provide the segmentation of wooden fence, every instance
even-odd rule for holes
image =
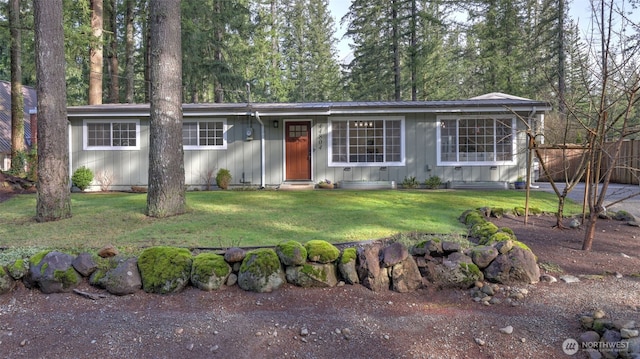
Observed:
[[[640,140],[625,140],[622,144],[620,155],[612,174],[611,182],[625,184],[640,184]],[[545,149],[540,150],[541,156],[554,181],[565,181],[565,172],[570,176],[577,171],[582,157],[586,150],[580,149]],[[602,170],[607,170],[611,165],[611,159],[605,156],[603,160]],[[548,181],[540,167],[540,175],[538,181]],[[613,149],[614,143],[608,143],[606,147],[609,151]]]

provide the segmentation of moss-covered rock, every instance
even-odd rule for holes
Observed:
[[[427,262],[426,275],[427,279],[440,287],[449,288],[459,288],[463,289],[470,288],[477,281],[482,281],[484,277],[483,273],[475,264],[464,261],[460,261],[462,262],[445,260],[441,263],[431,262]]]
[[[511,240],[514,238],[509,233],[503,232],[497,232],[488,237],[485,237],[479,240],[479,244],[486,245],[493,244],[499,242]]]
[[[525,208],[523,207],[515,207],[513,210],[516,215],[519,216],[524,216],[525,214]]]
[[[301,266],[289,266],[286,270],[286,277],[288,282],[301,287],[332,287],[338,284],[336,266],[331,263],[324,264],[318,263],[308,263]]]
[[[330,263],[336,261],[340,255],[339,249],[330,243],[326,241],[322,240],[309,240],[305,245],[307,252],[307,257],[309,261],[321,263]]]
[[[504,216],[505,212],[504,208],[492,208],[491,215],[492,217],[497,218],[501,218]]]
[[[359,283],[359,279],[356,266],[357,260],[357,250],[354,246],[343,250],[339,261],[338,262],[338,270],[340,275],[344,281],[348,284],[354,284]]]
[[[470,255],[472,259],[474,264],[478,267],[482,269],[488,266],[499,254],[498,250],[491,246],[476,246],[471,249]]]
[[[481,211],[477,210],[470,210],[463,212],[463,215],[461,216],[461,220],[466,226],[471,227],[476,226],[474,225],[480,224],[487,221],[486,220],[484,215]]]
[[[357,249],[354,247],[349,247],[351,248],[346,248],[342,251],[340,259],[340,263],[345,264],[354,261],[355,263],[357,256]]]
[[[50,252],[52,251],[48,250],[45,250],[40,252],[39,252],[31,257],[30,256],[29,263],[31,265],[36,266],[40,264],[40,263],[46,255]]]
[[[96,261],[97,267],[95,271],[91,274],[89,278],[89,282],[91,285],[103,288],[106,286],[105,279],[108,272],[116,267],[118,263],[115,257],[109,257],[105,258],[96,256],[94,259]]]
[[[307,251],[305,247],[299,242],[292,240],[280,243],[276,246],[275,250],[279,258],[283,265],[288,266],[295,266],[302,265],[306,262],[307,258]]]
[[[29,271],[24,278],[24,283],[29,287],[39,287],[42,292],[47,294],[51,293],[66,292],[70,291],[80,283],[80,274],[73,268],[72,263],[74,257],[68,254],[55,251],[44,251],[37,254],[30,259]]]
[[[470,278],[479,278],[476,280],[481,280],[484,278],[483,274],[478,267],[478,266],[472,263],[463,262],[459,262],[459,266],[462,271],[465,275],[466,276]]]
[[[3,266],[0,266],[0,294],[4,294],[10,292],[15,286],[15,281],[4,268]]]
[[[180,292],[189,282],[193,258],[189,250],[182,248],[160,246],[145,249],[138,258],[138,265],[142,279],[143,291],[150,293],[156,293],[163,294]]]
[[[116,295],[126,295],[136,293],[142,286],[142,282],[137,263],[136,257],[124,259],[123,258],[112,261],[118,264],[112,269],[108,271],[102,281],[104,284],[104,288],[110,293]]]
[[[543,214],[543,212],[540,208],[536,207],[530,207],[529,210],[529,214],[538,216]]]
[[[16,280],[18,280],[22,278],[27,274],[29,267],[29,262],[23,259],[17,259],[12,263],[7,266],[7,271],[12,278]]]
[[[202,253],[194,257],[191,274],[191,281],[194,286],[202,290],[209,291],[219,289],[226,281],[231,271],[230,265],[225,261],[223,256],[213,253]]]
[[[490,237],[494,234],[498,232],[498,228],[495,224],[486,221],[482,223],[473,226],[471,232],[471,236],[479,239],[480,240],[485,240]]]
[[[280,287],[285,281],[285,276],[278,256],[274,250],[269,248],[250,250],[243,261],[238,274],[238,285],[244,290],[256,292],[270,292]]]
[[[514,246],[508,253],[500,254],[488,267],[483,270],[486,279],[490,281],[504,284],[527,283],[535,283],[539,281],[540,275],[540,270],[537,264],[537,260],[535,256],[530,250],[526,250],[518,246]]]

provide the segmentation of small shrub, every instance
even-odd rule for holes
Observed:
[[[232,177],[232,176],[229,170],[224,168],[222,168],[217,172],[216,179],[216,183],[219,188],[224,189],[228,189],[228,187],[231,181]]]
[[[99,171],[96,175],[96,180],[98,183],[102,192],[106,192],[110,190],[109,189],[114,180],[114,176],[113,175],[110,171],[106,170],[102,171]]]
[[[435,189],[439,188],[442,183],[442,181],[440,177],[434,175],[425,180],[425,186],[430,189]]]
[[[89,186],[93,180],[93,172],[85,166],[83,166],[75,170],[72,177],[72,184],[82,191],[89,187]]]
[[[405,177],[402,183],[403,188],[408,188],[412,189],[413,188],[417,188],[419,185],[419,183],[415,176],[411,176],[409,177]]]

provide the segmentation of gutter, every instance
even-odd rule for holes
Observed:
[[[261,136],[260,135],[261,169],[261,188],[264,189],[266,180],[266,154],[265,156],[266,149],[265,130],[265,126],[259,115],[258,111],[255,111],[254,115],[256,119],[260,124]]]

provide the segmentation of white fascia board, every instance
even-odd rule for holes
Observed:
[[[530,112],[534,109],[538,112],[543,112],[552,110],[550,106],[541,107],[537,106],[521,106],[513,107],[497,106],[495,107],[447,107],[419,108],[403,108],[353,109],[336,109],[317,111],[272,111],[266,112],[260,111],[260,117],[307,116],[355,115],[363,115],[411,113],[500,113],[523,112]],[[149,117],[150,113],[146,110],[132,111],[112,111],[89,110],[69,113],[66,115],[70,118],[105,117]],[[183,111],[183,117],[220,116],[242,116],[253,115],[254,111],[220,111],[210,110],[188,111]]]

